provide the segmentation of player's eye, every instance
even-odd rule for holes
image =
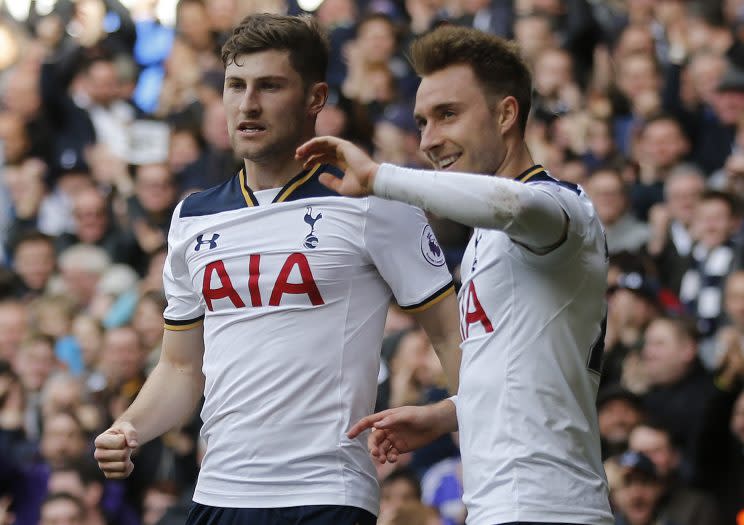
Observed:
[[[442,118],[445,120],[449,120],[455,117],[456,115],[454,111],[450,110],[446,110],[442,112]]]

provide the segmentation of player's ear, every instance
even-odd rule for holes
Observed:
[[[319,82],[312,84],[308,90],[307,97],[308,112],[312,116],[317,116],[318,114],[323,108],[326,102],[328,95],[328,84],[324,82]]]
[[[519,111],[519,105],[515,97],[510,95],[503,98],[499,103],[498,120],[499,120],[498,124],[501,130],[502,134],[505,134],[518,125]]]

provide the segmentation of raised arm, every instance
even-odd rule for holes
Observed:
[[[408,169],[386,164],[379,165],[370,159],[366,153],[348,141],[330,137],[320,137],[310,141],[298,148],[297,157],[305,161],[306,165],[317,163],[335,164],[345,171],[344,179],[338,179],[329,174],[322,174],[320,179],[322,183],[342,195],[359,197],[373,194],[387,199],[405,202],[469,226],[502,230],[514,240],[538,253],[546,252],[562,242],[567,232],[568,220],[560,204],[546,192],[531,185],[493,176]]]
[[[204,387],[204,377],[201,370],[204,349],[203,336],[203,325],[186,330],[180,331],[165,330],[160,360],[150,375],[133,403],[111,427],[95,439],[95,457],[106,476],[114,479],[127,477],[132,471],[131,453],[134,449],[186,421],[193,413],[203,393]]]

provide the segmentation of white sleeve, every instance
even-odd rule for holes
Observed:
[[[565,236],[567,219],[563,208],[545,189],[501,177],[409,169],[383,163],[377,171],[373,189],[375,194],[381,197],[405,202],[469,226],[501,230],[514,240],[535,250],[548,250],[560,243]]]
[[[165,262],[163,274],[163,281],[167,304],[164,314],[166,329],[175,330],[185,330],[193,327],[202,321],[204,316],[204,307],[200,296],[194,288],[185,259],[185,250],[188,245],[188,240],[182,238],[181,222],[179,218],[182,202],[176,208],[172,218],[168,236],[168,251]]]
[[[399,305],[405,310],[413,312],[423,310],[434,304],[454,291],[451,275],[445,263],[445,256],[423,212],[419,209],[402,203],[370,197],[368,213],[364,231],[364,242],[369,255],[380,274],[390,287]]]

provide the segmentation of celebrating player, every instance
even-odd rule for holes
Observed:
[[[315,119],[326,101],[327,44],[312,19],[264,14],[247,17],[233,32],[222,51],[226,74],[223,98],[233,150],[245,160],[245,168],[219,186],[189,196],[175,209],[163,279],[168,300],[162,357],[131,407],[96,441],[96,459],[109,478],[125,477],[132,471],[131,450],[183,421],[204,395],[202,435],[207,444],[188,523],[255,524],[290,523],[320,525],[374,524],[378,506],[378,485],[365,443],[344,435],[351,423],[369,414],[374,407],[383,328],[391,295],[423,325],[439,354],[452,387],[456,389],[459,360],[457,329],[456,300],[444,259],[422,211],[408,205],[372,197],[360,200],[344,198],[319,183],[319,173],[343,174],[331,165],[303,167],[294,156],[296,148],[314,135]]]
[[[459,396],[432,406],[395,408],[363,419],[349,431],[351,437],[374,425],[369,442],[374,456],[389,460],[459,426],[464,478],[464,497],[470,525],[517,523],[567,523],[591,525],[612,524],[595,407],[605,330],[607,257],[604,231],[589,199],[579,187],[553,179],[540,165],[535,165],[523,140],[531,98],[531,76],[514,47],[499,38],[467,28],[441,27],[413,43],[411,58],[422,80],[416,98],[415,116],[421,131],[421,147],[437,171],[415,170],[377,164],[353,144],[334,138],[316,138],[298,149],[298,157],[308,162],[333,162],[346,170],[343,179],[323,174],[321,181],[336,192],[352,196],[374,195],[415,205],[475,228],[461,265],[463,283],[459,294],[461,334],[464,338]]]

